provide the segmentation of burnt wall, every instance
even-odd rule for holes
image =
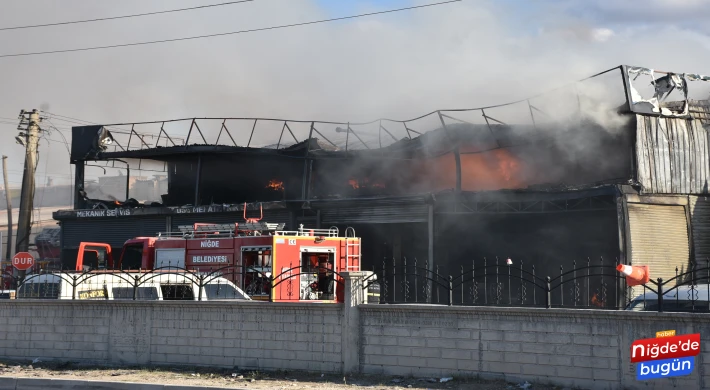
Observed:
[[[387,261],[387,267],[391,267],[393,260],[400,262],[406,257],[412,266],[416,257],[419,266],[423,267],[427,259],[428,247],[427,223],[414,223],[392,224],[374,223],[372,224],[359,224],[337,225],[342,235],[347,227],[354,227],[357,236],[361,238],[362,261],[361,266],[362,270],[371,271],[375,269],[378,273],[382,269],[383,261]],[[330,226],[323,225],[324,229]]]
[[[200,177],[199,205],[218,204],[228,204],[259,201],[265,202],[301,198],[303,170],[303,160],[279,156],[237,155],[213,154],[215,155],[202,155],[200,163],[197,156],[168,162],[169,177],[167,206],[177,206],[195,203],[195,187],[199,165]]]
[[[501,302],[520,303],[524,299],[531,304],[533,290],[537,291],[536,303],[544,304],[544,297],[539,295],[542,290],[533,287],[533,280],[542,285],[545,277],[551,276],[553,286],[563,280],[568,282],[553,294],[553,304],[569,303],[576,298],[581,305],[613,306],[617,300],[616,288],[617,280],[613,277],[584,276],[589,271],[585,269],[578,271],[577,290],[572,279],[574,275],[570,273],[556,280],[562,272],[573,271],[575,259],[578,268],[587,266],[587,258],[593,266],[606,265],[606,271],[596,268],[589,269],[591,275],[605,272],[609,274],[620,254],[616,209],[550,213],[486,215],[478,214],[438,216],[436,221],[435,256],[440,275],[446,278],[450,275],[457,276],[474,268],[479,270],[476,275],[466,275],[464,285],[459,287],[455,294],[455,302],[468,302],[473,300],[472,288],[476,288],[480,304],[487,296],[490,304],[500,292]],[[509,257],[513,261],[515,273],[509,277],[506,261]],[[529,274],[520,275],[521,262],[526,272],[534,272],[539,279],[534,278]],[[530,294],[521,294],[526,287]],[[497,257],[500,267],[494,267]],[[474,287],[473,278],[478,283]]]
[[[401,141],[384,149],[345,152],[314,149],[306,160],[304,152],[280,152],[263,149],[255,149],[218,153],[167,157],[169,182],[166,205],[177,206],[195,203],[195,185],[199,181],[199,205],[261,201],[301,200],[304,192],[304,174],[309,177],[306,194],[310,199],[357,198],[380,196],[403,196],[455,189],[457,180],[457,165],[453,150],[460,151],[461,189],[470,192],[574,186],[593,183],[626,183],[633,178],[632,162],[633,158],[634,120],[627,125],[614,130],[588,123],[553,128],[510,126],[498,126],[491,129],[474,126],[450,126],[449,131],[435,130],[412,140]]]
[[[419,144],[386,150],[368,151],[346,157],[328,158],[314,161],[311,194],[315,197],[341,196],[350,197],[362,197],[382,195],[399,196],[455,189],[457,169],[453,151],[457,144],[460,153],[461,185],[463,191],[487,191],[580,185],[591,183],[626,183],[632,176],[633,122],[625,126],[612,131],[603,127],[586,123],[562,128],[541,129],[517,127],[500,127],[495,130],[496,139],[491,139],[488,129],[460,126],[449,129],[450,139],[437,139],[437,130],[408,143]],[[481,132],[489,135],[487,139]]]
[[[482,265],[484,256],[490,262],[494,262],[497,256],[503,264],[506,258],[510,258],[517,264],[523,260],[525,264],[534,265],[541,276],[559,276],[559,266],[563,265],[570,269],[574,260],[586,262],[588,257],[598,261],[601,256],[613,262],[619,256],[618,235],[618,223],[616,210],[602,210],[524,214],[475,214],[438,216],[436,222],[437,229],[436,246],[437,261],[443,272],[453,272],[463,265],[470,269],[473,261],[477,266]]]

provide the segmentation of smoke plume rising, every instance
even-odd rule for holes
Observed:
[[[102,123],[207,116],[258,116],[303,119],[362,121],[379,117],[410,118],[435,109],[483,106],[524,98],[622,63],[644,65],[658,69],[708,73],[707,27],[700,23],[708,8],[689,2],[677,5],[659,0],[638,7],[622,6],[611,0],[536,2],[534,9],[525,2],[475,1],[411,12],[298,28],[193,41],[110,50],[0,59],[0,74],[5,75],[0,93],[0,117],[15,119],[20,109],[38,108],[44,102],[51,102],[51,112]],[[323,2],[312,0],[265,0],[246,4],[186,13],[39,29],[3,31],[2,54],[174,38],[306,21],[383,9],[388,5],[362,1],[347,9],[322,8]],[[0,25],[9,26],[81,19],[192,6],[194,1],[134,1],[112,2],[34,0],[4,4]],[[71,172],[62,138],[55,134],[40,145],[39,176],[55,176],[55,183],[69,183]],[[16,125],[3,119],[2,152],[10,156],[11,183],[19,185],[22,168],[22,147],[13,143]],[[44,125],[54,124],[68,137],[69,122],[54,119]],[[402,127],[392,131],[399,140],[407,135]],[[88,170],[89,179],[99,177],[103,172]],[[207,139],[216,137],[217,128],[207,131]],[[673,47],[675,55],[661,55],[669,47]],[[420,131],[437,128],[427,124]]]

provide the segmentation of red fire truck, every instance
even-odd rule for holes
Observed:
[[[283,231],[284,224],[273,224],[246,218],[244,223],[222,224],[197,223],[189,226],[180,226],[177,232],[159,233],[157,237],[140,237],[126,241],[118,261],[114,264],[110,252],[110,245],[95,243],[82,243],[76,265],[76,270],[105,269],[173,271],[184,269],[207,275],[220,275],[230,280],[247,293],[252,299],[280,301],[343,301],[343,281],[339,273],[347,271],[360,271],[361,260],[360,241],[352,228],[347,228],[343,237],[336,227],[328,229],[305,229],[302,224],[297,231]]]

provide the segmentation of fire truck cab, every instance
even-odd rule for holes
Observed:
[[[177,232],[159,233],[157,237],[139,237],[126,242],[115,268],[126,270],[139,269],[156,271],[182,269],[204,273],[219,274],[232,282],[256,300],[343,302],[343,282],[340,272],[360,270],[360,241],[352,228],[348,228],[343,237],[337,228],[323,229],[307,229],[302,226],[297,231],[284,231],[282,225],[251,220],[243,223],[225,224],[200,223],[179,227]]]

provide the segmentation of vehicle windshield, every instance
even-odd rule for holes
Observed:
[[[160,286],[163,298],[163,300],[194,300],[193,286],[185,284],[161,284]]]
[[[204,286],[208,301],[209,300],[237,299],[250,299],[241,292],[233,287],[232,285],[224,283],[210,283]]]
[[[698,300],[694,301],[684,300],[665,299],[663,302],[663,312],[710,312],[710,302],[706,300]],[[657,300],[646,300],[640,299],[632,302],[629,306],[627,310],[638,311],[658,311],[658,304]]]
[[[60,283],[39,282],[35,283],[30,281],[21,285],[18,290],[16,298],[21,299],[58,299],[60,295]]]
[[[136,293],[136,300],[157,300],[158,296],[157,287],[138,287]],[[134,291],[134,287],[112,287],[113,298],[116,300],[133,300]]]
[[[135,244],[125,245],[121,257],[120,268],[124,270],[135,270],[140,269],[142,264],[143,248],[143,244],[141,243],[139,244]]]

